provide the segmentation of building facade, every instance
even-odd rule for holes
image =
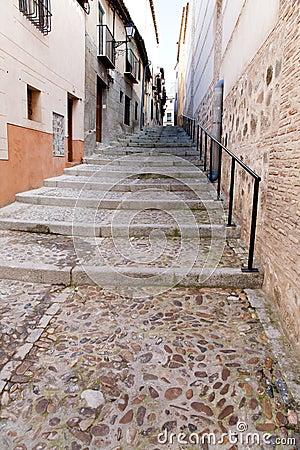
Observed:
[[[110,144],[120,136],[135,132],[146,124],[151,124],[154,120],[154,114],[151,115],[151,105],[154,99],[152,85],[154,79],[152,61],[148,58],[156,58],[156,51],[158,43],[158,34],[156,23],[154,7],[151,1],[145,1],[143,7],[137,9],[135,4],[129,0],[97,0],[89,3],[90,14],[86,19],[86,52],[85,91],[86,95],[85,112],[85,154],[91,154],[98,143]],[[134,24],[134,36],[130,38],[126,37],[126,28],[127,24]],[[142,37],[139,30],[144,32]]]
[[[1,38],[0,55],[1,64],[0,77],[0,176],[1,183],[0,196],[0,206],[13,201],[15,193],[40,186],[45,178],[62,173],[68,162],[81,161],[83,154],[84,74],[84,57],[85,53],[84,38],[85,28],[84,11],[77,1],[57,0],[50,1],[22,0],[8,0],[1,10],[0,21]]]
[[[0,17],[1,36],[0,109],[0,206],[13,201],[16,193],[41,186],[45,178],[62,174],[65,167],[72,163],[79,163],[84,155],[91,155],[98,143],[110,144],[123,135],[133,133],[148,124],[161,122],[162,98],[156,91],[157,75],[149,58],[145,42],[139,31],[139,25],[144,33],[151,56],[155,61],[158,39],[154,6],[152,0],[145,1],[143,20],[136,18],[140,25],[134,24],[129,9],[136,10],[134,4],[128,0],[128,9],[123,0],[50,0],[9,0]],[[132,25],[133,36],[127,36],[126,25]]]
[[[229,0],[191,0],[184,10],[178,59],[178,84],[179,112],[193,117],[208,129],[212,131],[214,108],[214,89],[218,81],[224,80],[223,105],[223,142],[262,178],[259,201],[256,253],[265,273],[264,288],[270,299],[280,312],[280,316],[291,341],[299,351],[300,347],[300,244],[299,218],[300,178],[300,153],[299,149],[300,129],[300,74],[299,67],[300,45],[300,23],[299,4],[292,6],[288,0],[241,0],[233,2]],[[241,225],[243,236],[247,237],[250,225],[249,214],[252,192],[250,180],[239,176],[235,190],[235,217]],[[230,172],[229,163],[225,158],[222,171],[223,189],[227,193]]]

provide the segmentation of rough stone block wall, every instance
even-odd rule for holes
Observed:
[[[300,190],[300,72],[299,68],[300,52],[300,21],[299,8],[291,6],[290,1],[282,0],[280,7],[280,17],[275,28],[224,101],[223,138],[227,135],[228,147],[256,172],[262,177],[260,193],[256,253],[265,271],[265,290],[278,309],[283,322],[291,340],[300,353],[300,239],[299,222],[300,210],[299,206]],[[243,237],[249,236],[251,212],[252,184],[250,177],[238,171],[237,175],[235,195],[235,215],[242,228]],[[229,161],[224,157],[223,179],[224,192],[228,189]]]

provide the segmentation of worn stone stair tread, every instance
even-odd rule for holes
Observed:
[[[149,151],[149,148],[143,149],[143,147],[132,147],[128,146],[126,147],[118,147],[100,148],[96,148],[95,151],[96,154],[105,154],[117,156],[122,155],[133,155],[139,154],[147,156],[154,154],[166,153],[165,148],[156,147]],[[195,156],[199,157],[199,152],[197,152],[196,147],[175,148],[177,147],[168,148],[167,153],[173,155],[181,157],[188,156]]]
[[[129,191],[133,192],[141,189],[150,188],[155,188],[173,191],[192,190],[200,194],[205,190],[215,192],[214,187],[204,179],[196,180],[182,179],[178,180],[170,178],[167,179],[163,178],[131,178],[123,179],[119,182],[113,181],[109,182],[108,180],[104,181],[100,178],[92,179],[88,176],[78,175],[63,175],[51,178],[44,180],[44,187],[50,187],[73,188],[77,189],[81,188],[95,190]]]
[[[247,274],[242,273],[239,267],[240,262],[238,256],[235,262],[236,267],[224,267],[215,269],[215,265],[211,267],[192,267],[188,270],[179,266],[167,268],[153,265],[153,267],[141,267],[138,263],[135,268],[120,264],[118,268],[114,262],[114,267],[102,266],[98,253],[98,246],[104,248],[104,243],[114,245],[114,239],[79,239],[75,244],[77,251],[75,251],[73,238],[58,236],[54,240],[52,236],[46,235],[7,231],[0,231],[1,252],[0,263],[0,276],[4,279],[14,279],[42,283],[63,284],[67,285],[72,284],[76,285],[93,283],[93,277],[102,278],[103,283],[114,283],[116,273],[120,272],[127,277],[133,277],[132,282],[136,282],[135,278],[142,278],[145,284],[159,281],[162,285],[173,283],[185,273],[187,277],[181,283],[191,283],[195,286],[203,284],[211,286],[220,281],[228,286],[236,286],[242,279],[248,288],[254,288],[261,284],[261,273]],[[200,240],[200,246],[209,245],[209,240]],[[121,240],[121,250],[123,245],[128,246],[128,240]],[[111,263],[108,244],[107,257]],[[160,280],[149,280],[149,277],[155,277]],[[12,243],[14,247],[13,256],[11,251]],[[211,273],[210,279],[204,279]],[[96,257],[93,261],[93,251]],[[92,279],[88,276],[92,273]]]
[[[61,196],[42,195],[31,193],[16,196],[19,203],[28,203],[28,204],[56,206],[60,207],[65,206],[80,208],[115,209],[135,210],[146,209],[158,209],[185,210],[188,208],[192,210],[199,209],[211,209],[215,207],[215,200],[208,194],[201,199],[188,199],[173,193],[172,198],[168,200],[167,196],[158,197],[154,200],[148,199],[127,198],[126,194],[122,197],[113,197],[108,195],[98,196],[86,196],[85,190],[80,196],[80,194],[72,196],[66,196],[63,191]],[[148,193],[153,195],[151,189]],[[91,192],[95,191],[87,191]]]
[[[192,178],[203,178],[204,176],[202,172],[194,166],[192,168],[188,166],[183,168],[174,166],[170,168],[168,167],[153,167],[146,168],[142,166],[130,167],[126,168],[126,171],[122,166],[103,165],[103,166],[95,164],[82,164],[82,165],[64,169],[64,174],[69,175],[79,175],[99,177],[106,179],[124,179],[128,177],[135,176],[158,175],[162,177],[179,178],[187,179]]]
[[[109,164],[113,165],[126,166],[138,165],[142,164],[146,167],[156,166],[160,167],[164,166],[169,167],[173,166],[186,167],[190,165],[188,161],[181,158],[175,158],[175,156],[164,156],[159,158],[152,156],[135,156],[134,158],[129,155],[122,158],[104,158],[99,155],[95,154],[94,155],[84,158],[83,162],[86,164],[92,164],[105,165]]]
[[[206,189],[199,191],[178,189],[177,191],[158,188],[156,183],[143,183],[139,192],[128,190],[124,191],[120,190],[99,189],[103,185],[95,182],[97,189],[92,189],[94,184],[86,186],[82,183],[83,189],[81,187],[66,187],[62,186],[56,187],[46,186],[29,191],[23,192],[16,195],[16,200],[22,202],[37,203],[39,199],[43,199],[49,200],[53,198],[81,199],[102,200],[116,200],[120,201],[131,200],[150,200],[165,201],[175,199],[179,201],[183,201],[188,203],[211,199],[215,200],[216,196],[215,191],[210,189],[209,184]]]

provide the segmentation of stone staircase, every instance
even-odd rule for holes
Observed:
[[[70,285],[96,284],[124,295],[140,296],[159,293],[163,289],[177,285],[236,288],[256,288],[262,285],[262,273],[244,273],[240,270],[246,261],[247,253],[239,238],[239,228],[226,228],[223,202],[217,201],[214,188],[203,173],[196,149],[190,139],[180,127],[154,127],[122,140],[117,144],[96,149],[95,154],[85,159],[84,164],[66,169],[64,175],[46,180],[42,188],[18,194],[14,203],[0,210],[0,277],[26,281]]]

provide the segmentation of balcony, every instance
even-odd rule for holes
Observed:
[[[90,14],[90,7],[89,0],[77,0],[77,1],[87,14]]]
[[[126,78],[133,83],[136,84],[139,82],[140,78],[140,62],[135,55],[131,49],[127,49],[126,54],[125,70],[124,74],[125,78]]]
[[[107,25],[98,25],[98,58],[107,68],[114,69],[115,67],[115,49],[114,44],[115,40]]]
[[[46,36],[51,30],[51,17],[52,15],[50,9],[50,0],[19,0],[19,9],[34,26]]]

